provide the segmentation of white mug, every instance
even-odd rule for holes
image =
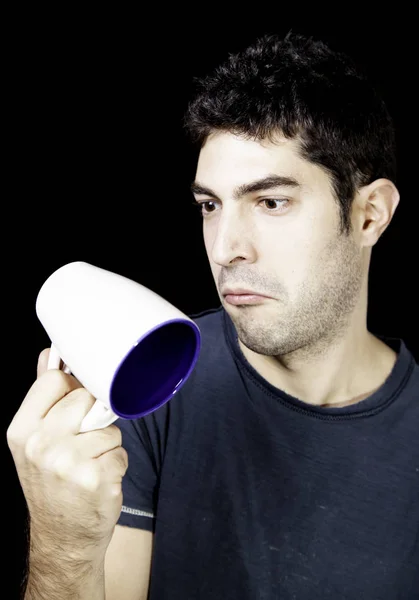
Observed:
[[[97,400],[83,420],[80,432],[106,427],[118,418],[133,419],[149,414],[170,400],[186,381],[193,369],[199,356],[201,341],[199,328],[194,321],[156,293],[135,281],[85,262],[78,261],[64,265],[50,275],[41,288],[36,299],[36,313],[51,341],[49,368],[58,368],[62,361],[67,372],[71,372]]]

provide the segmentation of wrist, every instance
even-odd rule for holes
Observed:
[[[107,548],[109,542],[104,540],[99,541],[94,539],[84,538],[72,539],[58,534],[51,531],[39,530],[35,527],[31,526],[29,536],[29,560],[41,563],[46,563],[55,562],[73,564],[83,569],[83,567],[97,569],[103,564]]]
[[[25,600],[71,600],[104,600],[105,596],[104,571],[104,561],[96,561],[84,559],[77,559],[70,557],[64,552],[53,557],[49,553],[31,552],[29,556],[27,579],[25,589]]]

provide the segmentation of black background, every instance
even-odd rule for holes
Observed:
[[[201,76],[225,58],[263,33],[295,31],[320,37],[337,49],[347,51],[364,67],[383,94],[397,125],[399,149],[399,188],[402,198],[392,223],[373,250],[370,278],[368,325],[373,332],[403,338],[418,361],[419,353],[417,318],[418,229],[417,168],[416,48],[414,35],[409,32],[413,16],[383,12],[368,18],[336,8],[325,14],[287,16],[279,9],[256,14],[244,13],[227,18],[223,11],[207,6],[184,11],[155,6],[140,14],[95,12],[39,13],[40,9],[12,16],[7,33],[3,94],[8,108],[3,114],[6,133],[3,198],[3,321],[6,333],[3,345],[6,362],[3,372],[3,501],[4,542],[10,598],[16,597],[25,558],[25,502],[6,441],[6,429],[35,377],[38,353],[50,343],[35,314],[35,300],[41,284],[57,267],[74,260],[83,260],[131,278],[151,288],[188,314],[219,304],[202,241],[200,218],[188,189],[194,175],[195,156],[184,137],[181,120],[196,76]]]

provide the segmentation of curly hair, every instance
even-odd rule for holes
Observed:
[[[324,169],[330,177],[332,190],[340,209],[341,233],[351,231],[350,211],[354,195],[359,188],[382,176],[394,181],[396,177],[396,148],[394,124],[384,101],[372,84],[349,57],[328,47],[324,42],[290,32],[284,38],[270,34],[265,35],[237,54],[230,54],[226,61],[215,69],[213,73],[195,81],[197,88],[195,96],[189,103],[184,118],[184,127],[192,142],[201,148],[210,134],[219,131],[230,132],[248,139],[274,141],[278,134],[298,141],[300,156]]]

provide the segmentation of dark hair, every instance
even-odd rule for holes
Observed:
[[[393,123],[383,100],[364,74],[360,72],[348,56],[332,50],[323,42],[297,34],[290,33],[284,38],[274,35],[264,35],[243,51],[231,56],[210,75],[196,80],[198,87],[196,95],[190,103],[185,114],[184,125],[193,142],[200,148],[213,131],[226,131],[241,135],[249,139],[274,139],[277,133],[299,140],[301,156],[326,170],[330,176],[332,187],[340,208],[341,232],[350,233],[350,214],[352,202],[357,189],[382,176],[394,181],[396,176],[396,149]]]

